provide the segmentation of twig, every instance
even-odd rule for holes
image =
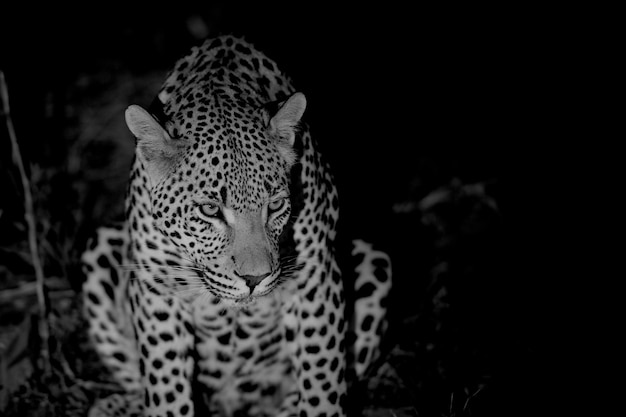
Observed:
[[[114,392],[123,392],[123,389],[118,385],[114,383],[103,382],[84,380],[76,377],[75,383],[89,391],[94,391],[98,390]]]
[[[15,288],[6,288],[0,291],[0,304],[5,304],[18,299],[28,297],[37,293],[37,282],[26,282]],[[75,291],[68,286],[56,285],[46,286],[47,294],[50,299],[59,299],[70,298],[76,295]],[[58,282],[65,282],[59,278],[56,278]],[[52,277],[48,277],[47,279],[48,283]]]
[[[476,396],[477,394],[481,392],[484,387],[484,385],[480,385],[476,391],[466,399],[465,403],[463,407],[463,412],[465,413],[469,405],[470,400]]]
[[[28,237],[28,241],[37,284],[37,296],[39,307],[39,316],[38,325],[39,335],[42,341],[41,350],[41,368],[46,376],[50,371],[50,365],[48,341],[49,337],[49,330],[47,318],[48,308],[45,295],[45,279],[42,265],[40,260],[34,211],[34,207],[31,189],[30,181],[26,173],[20,151],[10,114],[8,91],[5,80],[4,73],[0,70],[0,97],[2,105],[2,115],[4,116],[12,149],[12,158],[13,162],[18,168],[23,188],[24,195],[25,217],[27,225]]]
[[[453,405],[454,407],[454,392],[451,392],[450,406],[449,415],[450,417],[454,417],[455,413],[454,412]]]

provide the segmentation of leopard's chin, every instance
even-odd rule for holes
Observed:
[[[229,308],[236,309],[245,309],[250,307],[254,305],[257,301],[258,297],[254,296],[245,296],[247,297],[235,298],[222,298],[221,301],[223,305]]]
[[[246,306],[251,305],[255,303],[257,299],[257,297],[252,296],[248,296],[236,300],[235,303],[236,305],[241,306]]]

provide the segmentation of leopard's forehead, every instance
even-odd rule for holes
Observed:
[[[287,189],[287,167],[274,141],[267,133],[267,120],[263,109],[255,103],[247,102],[217,88],[202,97],[198,97],[191,106],[187,106],[173,117],[169,127],[172,137],[189,142],[185,155],[178,168],[180,180],[193,185],[187,189],[193,192],[194,198],[199,201],[210,200],[219,202],[238,211],[259,209],[270,197]]]
[[[272,195],[287,188],[287,168],[275,142],[269,136],[267,130],[268,116],[264,109],[269,102],[285,99],[293,92],[289,81],[278,69],[274,62],[242,40],[230,37],[226,37],[205,43],[177,62],[158,95],[165,127],[171,137],[189,142],[184,159],[178,168],[178,178],[187,183],[197,199],[206,198],[228,203],[231,208],[243,210],[259,208]]]

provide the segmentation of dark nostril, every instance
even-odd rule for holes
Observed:
[[[245,280],[246,284],[250,289],[250,293],[252,293],[255,287],[265,278],[271,274],[269,272],[261,275],[243,275],[240,277]]]

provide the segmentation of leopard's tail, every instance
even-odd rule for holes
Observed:
[[[96,352],[110,371],[115,382],[127,393],[140,391],[141,387],[139,360],[139,352],[135,342],[134,332],[130,318],[130,308],[126,291],[128,283],[128,270],[123,263],[124,255],[129,239],[127,230],[122,224],[111,227],[102,227],[97,230],[95,237],[90,240],[81,258],[86,279],[83,285],[83,309],[88,322],[88,333]]]

